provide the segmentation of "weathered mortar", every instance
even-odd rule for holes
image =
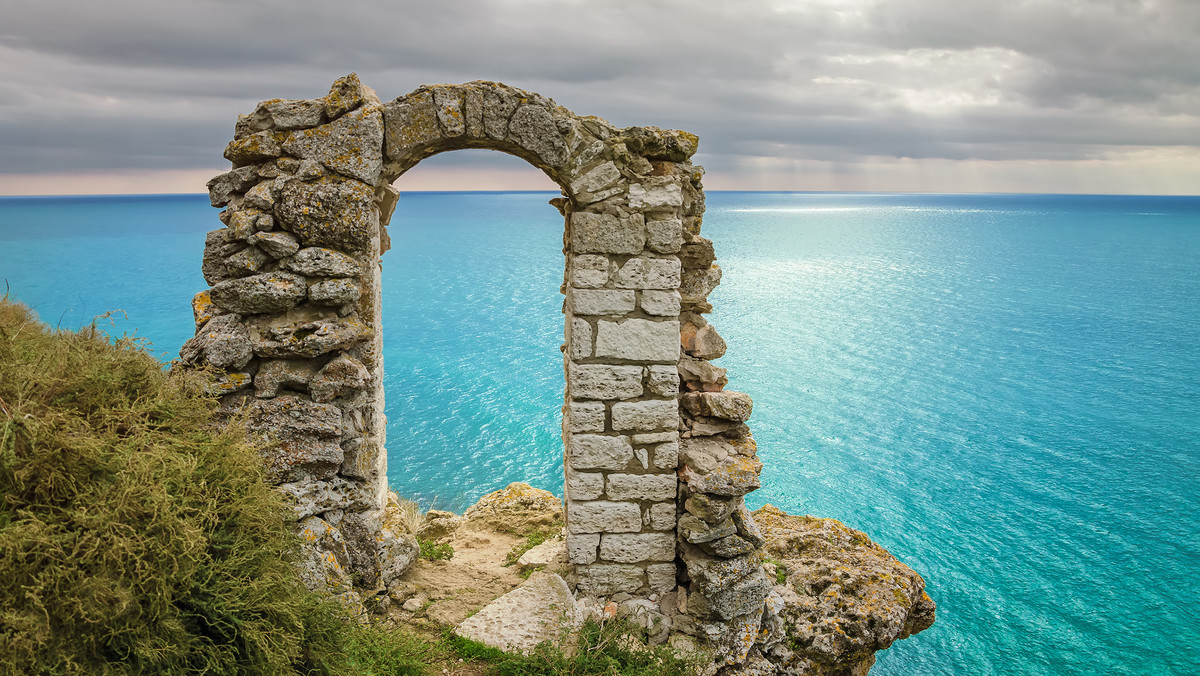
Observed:
[[[388,247],[386,227],[398,195],[390,184],[426,156],[461,148],[485,148],[522,156],[561,186],[564,198],[551,200],[564,216],[565,395],[563,422],[566,539],[576,594],[598,597],[624,593],[642,597],[680,590],[676,629],[724,647],[717,657],[731,668],[772,647],[753,637],[772,611],[766,601],[772,587],[762,569],[761,539],[742,497],[759,486],[756,447],[746,423],[752,409],[748,395],[724,391],[725,371],[709,363],[725,352],[725,343],[701,315],[712,310],[706,296],[721,281],[711,242],[699,236],[704,204],[701,168],[688,163],[699,142],[693,134],[650,127],[616,128],[598,118],[577,116],[540,95],[491,82],[428,86],[384,104],[352,74],[339,80],[322,100],[269,100],[238,120],[235,136],[224,152],[234,169],[209,181],[210,197],[227,227],[210,232],[202,265],[209,288],[193,300],[198,332],[180,351],[186,364],[210,364],[228,372],[221,385],[226,408],[248,406],[252,431],[273,443],[264,452],[270,478],[295,501],[296,517],[307,531],[331,534],[360,594],[375,594],[389,584],[391,537],[380,525],[387,487],[380,321],[380,256]]]

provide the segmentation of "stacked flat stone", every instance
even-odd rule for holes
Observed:
[[[310,100],[272,100],[261,103],[250,115],[241,115],[224,154],[234,168],[208,182],[211,202],[226,227],[207,234],[202,271],[210,287],[192,300],[198,332],[180,351],[186,364],[211,366],[227,372],[218,382],[225,411],[246,407],[249,429],[261,442],[268,479],[293,500],[298,533],[314,548],[307,574],[346,594],[352,578],[360,592],[378,592],[395,572],[387,553],[397,545],[396,534],[382,525],[386,491],[379,332],[380,212],[390,193],[381,184],[383,116],[379,99],[353,75],[337,80],[326,97]]]
[[[767,651],[780,636],[765,629],[778,623],[776,611],[768,601],[773,585],[763,569],[762,537],[744,501],[744,496],[760,487],[761,462],[756,458],[757,446],[747,423],[753,408],[751,398],[743,393],[723,390],[728,381],[725,370],[711,363],[726,352],[726,343],[703,316],[713,309],[707,298],[722,278],[711,241],[700,236],[702,203],[699,210],[684,221],[684,242],[679,255],[682,262],[680,356],[677,369],[681,385],[680,408],[679,498],[681,511],[678,522],[679,557],[686,569],[686,581],[678,592],[684,617],[675,619],[676,629],[689,632],[717,648],[717,659],[724,672],[734,673],[755,652]]]

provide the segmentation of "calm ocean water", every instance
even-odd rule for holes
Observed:
[[[726,281],[710,296],[717,309],[709,319],[729,342],[730,388],[749,392],[756,402],[752,423],[765,465],[764,486],[747,501],[841,520],[866,532],[923,575],[939,607],[937,625],[881,654],[876,674],[1198,674],[1200,626],[1200,198],[991,195],[960,196],[709,192],[704,231],[715,243]],[[384,256],[385,350],[390,481],[399,492],[459,510],[484,493],[519,479],[561,494],[561,220],[543,193],[404,194],[390,229],[394,249]],[[204,287],[199,262],[205,231],[221,226],[204,196],[0,199],[0,280],[50,324],[73,329],[112,309],[128,313],[112,330],[138,334],[168,359],[193,332],[189,299]]]

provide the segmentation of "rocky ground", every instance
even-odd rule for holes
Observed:
[[[435,510],[413,525],[414,534],[429,545],[449,545],[454,555],[445,560],[418,559],[389,589],[388,622],[420,634],[433,635],[447,625],[476,640],[508,649],[521,649],[555,634],[521,628],[527,614],[550,609],[557,621],[536,620],[542,625],[574,625],[586,619],[624,616],[648,628],[651,642],[669,642],[683,649],[696,644],[670,627],[686,627],[672,592],[650,602],[623,597],[573,600],[564,580],[555,573],[567,574],[560,502],[550,493],[516,483],[487,496],[461,516]],[[875,661],[874,653],[933,624],[936,606],[924,590],[924,579],[863,534],[834,520],[790,515],[768,504],[753,513],[765,540],[763,570],[773,582],[776,623],[788,637],[768,656],[772,666],[765,672],[821,676],[864,676]],[[448,664],[445,674],[473,674],[477,666]],[[529,550],[530,534],[550,535],[543,544]]]

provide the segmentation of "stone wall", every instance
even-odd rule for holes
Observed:
[[[341,79],[320,100],[268,100],[240,119],[225,154],[234,168],[209,182],[210,198],[225,226],[208,234],[202,263],[210,287],[194,298],[197,333],[180,351],[185,364],[213,366],[227,373],[220,382],[225,409],[248,408],[250,429],[261,438],[269,476],[294,502],[297,520],[345,544],[337,564],[349,569],[360,593],[374,593],[387,585],[389,540],[380,527],[386,487],[380,320],[380,257],[389,247],[386,227],[399,194],[389,184],[425,157],[460,148],[486,148],[522,156],[561,186],[563,197],[551,201],[564,216],[565,397],[563,419],[567,543],[576,594],[599,597],[625,593],[643,597],[680,590],[683,629],[719,641],[729,628],[758,631],[770,586],[762,570],[762,541],[741,498],[759,485],[754,441],[745,423],[753,406],[745,394],[724,391],[725,371],[709,362],[725,353],[725,343],[702,316],[712,309],[705,298],[721,280],[711,242],[699,235],[704,202],[700,168],[689,163],[699,140],[692,134],[649,127],[616,128],[597,117],[580,117],[539,95],[491,82],[423,87],[385,104],[353,74]]]

